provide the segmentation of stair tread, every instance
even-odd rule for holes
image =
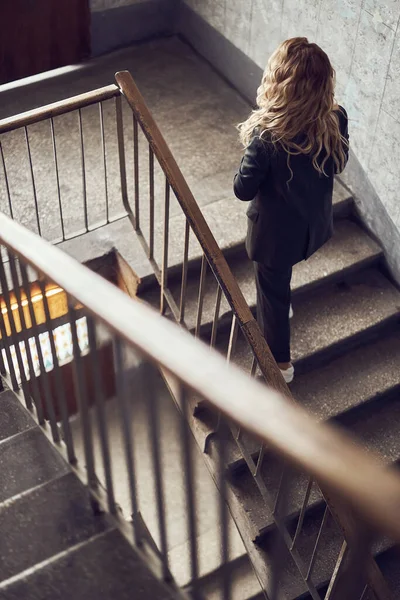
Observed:
[[[329,242],[325,245],[307,261],[303,261],[293,268],[292,289],[293,294],[304,291],[315,284],[325,282],[336,276],[340,276],[350,269],[359,268],[367,262],[371,262],[381,256],[382,251],[378,244],[374,241],[354,223],[346,219],[338,223],[335,228],[335,233]],[[251,260],[250,262],[244,255],[241,261],[237,260],[231,267],[245,297],[247,302],[251,306],[256,306],[256,288]]]
[[[243,555],[229,564],[231,579],[231,587],[229,600],[260,600],[266,598],[262,593],[260,584],[255,576],[253,569],[247,554]],[[221,569],[217,572],[213,573],[199,582],[198,590],[202,599],[207,600],[221,600],[221,589],[223,589],[223,570]]]
[[[348,282],[326,286],[323,290],[310,294],[294,303],[295,314],[293,320],[292,335],[293,361],[298,361],[307,359],[314,354],[339,343],[343,343],[351,338],[385,322],[390,319],[400,319],[400,293],[381,272],[375,269],[370,269],[353,275]]]
[[[74,474],[70,472],[21,496],[7,501],[0,506],[0,519],[2,558],[0,565],[0,582],[56,554],[105,530],[109,527],[107,519],[104,515],[94,516],[87,490]]]
[[[400,386],[400,375],[397,368],[400,363],[400,330],[369,344],[364,345],[336,359],[324,367],[296,376],[291,388],[292,393],[297,401],[319,419],[327,419],[360,405],[378,396],[384,396]]]
[[[0,395],[0,440],[3,440],[14,435],[37,426],[29,413],[21,405],[19,401],[13,392],[9,390],[5,390]]]
[[[331,577],[344,539],[342,533],[330,515],[320,539],[312,574],[312,581],[317,589],[327,584]],[[325,508],[321,506],[317,519],[314,514],[312,519],[305,518],[303,526],[303,533],[299,536],[296,547],[307,569],[320,528]],[[281,577],[281,588],[286,594],[286,598],[296,599],[301,598],[307,593],[308,589],[306,585],[289,554],[287,552],[287,561],[283,560],[284,568]],[[392,546],[388,540],[380,540],[374,544],[373,554],[378,556],[387,551]],[[265,540],[262,547],[267,556],[271,554],[276,540],[272,533]],[[270,563],[271,557],[266,559]]]
[[[384,401],[377,400],[366,405],[362,409],[348,413],[340,420],[340,424],[354,440],[360,443],[368,451],[378,452],[387,463],[398,463],[400,456],[400,391],[397,398]],[[266,534],[273,524],[272,514],[266,507],[259,491],[248,469],[244,469],[232,479],[234,491],[240,498],[251,525],[254,539]],[[309,479],[305,473],[293,470],[291,473],[287,507],[288,514],[294,515],[299,513],[303,502]],[[277,492],[282,471],[282,462],[267,451],[264,458],[260,471],[263,480],[273,500]],[[318,490],[314,484],[310,497],[308,511],[314,509],[323,500]]]
[[[320,251],[307,261],[295,266],[292,287],[295,293],[333,278],[337,275],[341,276],[344,271],[358,268],[367,262],[372,262],[380,257],[383,251],[373,240],[354,223],[348,220],[342,220],[337,223],[334,236]],[[248,258],[242,241],[242,248],[227,260],[249,305],[254,307],[256,303],[256,290],[252,263]],[[186,322],[189,328],[193,328],[196,322],[199,279],[199,265],[189,273],[186,295]],[[202,322],[206,324],[212,321],[214,313],[216,286],[215,280],[209,269],[205,291]],[[158,286],[139,290],[139,295],[154,306],[158,306],[159,300]],[[180,294],[181,277],[179,272],[179,276],[170,278],[169,287],[176,301],[179,302]],[[231,311],[227,302],[222,300],[220,315]],[[217,214],[220,220],[225,209]],[[174,235],[170,231],[173,238],[182,236]],[[225,244],[224,249],[231,247]]]
[[[330,284],[294,299],[294,317],[291,323],[291,337],[292,359],[297,365],[297,378],[308,368],[314,366],[311,360],[321,354],[325,363],[342,355],[348,350],[359,346],[357,342],[362,336],[362,342],[373,341],[376,330],[384,327],[390,323],[396,328],[396,323],[400,324],[400,293],[382,273],[372,268],[354,274],[347,280],[334,284]],[[232,358],[234,363],[248,371],[251,361],[249,347],[243,336],[239,334]],[[225,353],[229,340],[229,330],[223,330],[218,334],[217,347]]]
[[[2,502],[14,496],[69,472],[69,467],[62,457],[51,445],[39,427],[35,427],[19,433],[15,436],[0,442],[0,471],[2,483],[0,490],[0,509]]]
[[[16,600],[22,598],[33,600],[90,600],[108,600],[113,597],[122,600],[146,600],[150,598],[156,600],[168,600],[177,597],[167,585],[155,577],[119,531],[113,529],[88,541],[80,546],[71,549],[60,556],[56,556],[46,564],[8,583],[0,584],[0,600]]]

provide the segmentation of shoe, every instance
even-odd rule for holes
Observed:
[[[289,315],[289,319],[292,319],[294,315],[292,304],[290,304]]]
[[[292,382],[294,378],[294,369],[293,364],[292,366],[285,370],[280,369],[281,372],[286,383],[288,384]]]

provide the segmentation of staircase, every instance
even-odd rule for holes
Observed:
[[[368,449],[377,451],[389,462],[395,465],[400,455],[400,293],[387,274],[380,247],[363,229],[356,217],[352,198],[337,180],[334,200],[335,236],[310,260],[295,267],[293,278],[293,295],[292,346],[296,375],[291,390],[296,400],[319,419],[332,421],[347,430]],[[268,548],[274,538],[271,520],[266,517],[264,504],[251,476],[244,463],[239,459],[231,465],[233,490],[239,497],[251,525],[254,542],[268,560]],[[322,590],[331,576],[341,544],[339,530],[330,522],[320,542],[319,552],[326,559],[315,563],[313,575]],[[255,311],[256,293],[252,265],[248,259],[242,241],[229,249],[228,261],[251,308]],[[323,516],[322,498],[315,493],[305,518],[302,550],[306,556],[311,554]],[[394,597],[398,597],[400,582],[400,556],[396,561],[396,550],[383,540],[376,548],[379,564],[388,571]],[[189,276],[187,286],[186,322],[194,332],[196,322],[200,266],[194,264]],[[208,342],[212,323],[216,289],[213,276],[206,280],[201,337]],[[288,570],[283,585],[287,600],[297,600],[308,597],[303,583],[293,570]],[[235,598],[245,600],[261,599],[255,579],[246,596],[240,596],[240,582],[242,578],[251,580],[251,569],[244,555],[236,564],[241,573]],[[267,456],[263,462],[262,473],[269,490],[278,490],[280,467],[273,458]],[[216,346],[225,352],[229,341],[231,314],[227,311],[221,315]],[[239,335],[232,361],[249,371],[251,356],[243,338]],[[292,519],[295,524],[303,501],[305,478],[301,476],[291,498]],[[140,296],[156,306],[154,291],[150,287]],[[179,298],[180,278],[168,283],[175,298]],[[201,407],[197,413],[198,419],[207,418],[207,411]],[[217,584],[214,578],[206,582],[210,589]],[[254,457],[260,448],[254,443]]]
[[[104,514],[94,514],[88,491],[34,421],[13,392],[5,390],[0,393],[0,525],[1,534],[0,600],[19,600],[23,598],[31,600],[108,600],[112,597],[129,600],[151,598],[163,600],[175,597],[170,588],[152,575],[144,561],[140,558],[109,517]]]
[[[295,268],[293,280],[293,298],[292,347],[297,376],[291,390],[296,400],[320,419],[334,422],[345,428],[368,449],[376,450],[393,466],[399,458],[400,402],[400,293],[387,274],[381,248],[364,230],[357,218],[351,195],[338,180],[335,185],[335,236],[318,254]],[[243,242],[245,223],[243,204],[233,199],[230,184],[233,164],[237,165],[238,149],[232,144],[232,157],[226,150],[234,136],[215,122],[196,122],[196,116],[227,120],[229,127],[240,119],[249,108],[216,74],[186,47],[181,58],[182,43],[176,40],[163,40],[149,45],[149,53],[143,45],[135,58],[140,86],[149,93],[149,104],[154,101],[154,112],[160,109],[161,124],[183,169],[250,307],[254,310],[256,297],[252,266],[246,256]],[[88,516],[86,538],[73,538],[48,556],[34,558],[10,571],[0,589],[0,599],[20,597],[27,593],[16,586],[34,576],[43,586],[54,577],[58,583],[53,587],[62,591],[63,566],[66,560],[77,575],[72,577],[75,585],[83,585],[84,579],[78,572],[84,563],[69,558],[87,549],[85,556],[105,556],[99,544],[110,536],[118,537],[123,552],[124,540],[105,518]],[[240,505],[253,541],[254,553],[265,565],[256,575],[264,583],[271,566],[271,548],[274,543],[275,526],[242,459],[237,453],[229,465],[230,485]],[[96,252],[114,234],[115,246],[127,248],[123,255],[144,280],[139,296],[158,309],[160,290],[143,259],[128,223],[121,221],[121,225],[108,225],[91,234]],[[319,555],[313,567],[313,578],[322,594],[331,576],[343,540],[336,525],[329,520],[319,541]],[[234,581],[232,600],[260,600],[264,597],[245,552],[236,554],[231,564]],[[313,487],[298,544],[303,556],[311,556],[324,515],[324,504],[318,491]],[[200,254],[196,248],[189,257],[185,320],[192,332],[196,328],[201,265]],[[400,565],[395,548],[386,540],[380,540],[375,549],[377,560],[396,599],[400,586]],[[182,233],[174,235],[183,222],[176,211],[171,216],[170,270],[168,284],[175,302],[179,301],[181,264],[177,247],[182,245]],[[309,598],[307,588],[288,556],[281,578],[280,599],[291,600]],[[200,338],[209,341],[214,315],[216,280],[207,272],[205,280]],[[300,511],[307,480],[303,474],[296,474],[289,499],[290,519],[294,527]],[[204,599],[220,600],[222,573],[217,563],[201,581]],[[232,313],[223,298],[221,308],[216,345],[225,355],[229,342]],[[267,450],[262,465],[262,476],[269,490],[276,491],[279,485],[279,465]],[[249,372],[252,358],[247,344],[240,333],[231,360]],[[113,593],[112,585],[123,585],[125,577],[110,569],[116,580],[108,584],[102,580],[101,559],[95,558],[99,573],[99,588],[92,597],[101,598]],[[196,411],[197,422],[208,427],[210,411],[200,403]],[[39,494],[42,488],[28,482],[27,487],[14,493]],[[80,254],[85,235],[79,241],[67,242],[75,255]],[[162,93],[156,75],[170,67],[173,78],[163,73]],[[91,598],[87,589],[74,592],[74,597]],[[198,167],[203,159],[209,171],[199,174]],[[62,472],[57,481],[75,477],[69,472]],[[256,459],[260,446],[248,441]],[[40,482],[52,489],[53,476]],[[210,169],[222,157],[221,171]],[[180,127],[182,107],[186,107],[185,122]],[[200,141],[193,135],[204,126]],[[186,81],[184,93],[179,96],[182,79]],[[27,435],[36,428],[32,422],[27,432],[18,435]],[[0,454],[7,446],[7,441],[0,443]],[[204,153],[201,148],[210,147],[212,151]],[[364,595],[363,600],[373,600],[372,596]],[[74,485],[84,492],[74,478]],[[15,581],[14,574],[23,572]],[[63,524],[56,531],[64,531]]]

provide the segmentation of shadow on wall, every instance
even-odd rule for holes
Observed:
[[[94,57],[148,38],[157,35],[169,34],[173,32],[176,18],[176,12],[179,4],[178,0],[91,0],[91,28],[92,56]]]

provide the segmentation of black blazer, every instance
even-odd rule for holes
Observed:
[[[255,134],[242,159],[239,170],[234,179],[234,193],[242,201],[252,201],[247,211],[248,225],[246,248],[250,259],[277,268],[286,268],[308,258],[333,235],[333,217],[332,200],[335,166],[332,158],[328,159],[324,169],[329,176],[320,175],[313,166],[309,155],[290,155],[290,166],[293,172],[293,179],[288,183],[291,176],[287,161],[287,153],[281,148],[275,146]],[[348,121],[346,112],[342,107],[337,111],[342,135],[348,140]],[[345,145],[346,163],[348,158],[348,147]]]

